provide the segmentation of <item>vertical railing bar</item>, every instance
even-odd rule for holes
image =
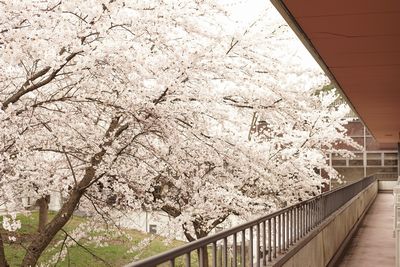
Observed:
[[[307,235],[308,231],[308,213],[309,215],[308,210],[308,203],[306,203],[305,207],[306,209],[304,213],[304,218],[306,221],[306,228],[305,235]]]
[[[257,258],[256,262],[256,266],[259,267],[260,267],[260,244],[261,240],[260,235],[260,225],[261,224],[257,223],[256,228],[256,258]]]
[[[286,250],[288,246],[288,233],[289,235],[287,224],[288,226],[288,220],[289,220],[288,216],[288,212],[287,211],[283,213],[283,217],[285,218],[284,230],[285,234],[284,236],[285,240],[284,245],[284,249],[286,252]]]
[[[232,265],[233,267],[237,267],[237,235],[235,232],[233,235],[233,254]]]
[[[303,206],[300,206],[299,209],[299,234],[300,232],[299,237],[300,240],[302,237],[302,231],[303,225],[302,216],[302,212]]]
[[[306,203],[306,211],[305,215],[306,219],[306,235],[308,234],[309,230],[309,216],[310,212],[309,211],[309,203]]]
[[[303,217],[304,223],[303,228],[304,228],[303,232],[303,236],[305,236],[307,232],[307,215],[306,217],[307,211],[307,205],[306,203],[303,207]]]
[[[308,203],[307,204],[307,211],[306,215],[307,217],[307,234],[309,233],[310,229],[310,221],[311,207],[310,209],[311,205],[311,202],[310,202]]]
[[[325,219],[326,218],[329,216],[330,212],[330,200],[329,202],[330,195],[328,195],[326,199],[326,215]]]
[[[313,223],[314,207],[314,202],[313,200],[310,204],[310,230],[313,229],[314,225],[313,227]]]
[[[223,248],[223,244],[222,244],[218,246],[217,245],[217,266],[222,267],[223,267],[223,254],[224,250]],[[218,248],[219,246],[219,249],[220,253],[218,253]]]
[[[283,216],[285,223],[283,225],[283,229],[284,233],[283,238],[285,241],[283,244],[283,251],[286,251],[286,249],[288,245],[287,239],[288,235],[287,226],[288,219],[287,212],[285,212],[284,211]]]
[[[292,209],[290,210],[291,216],[290,214],[291,219],[290,224],[291,222],[290,226],[291,230],[291,240],[290,244],[293,245],[295,241],[294,240],[294,233],[295,235],[294,226],[294,209]]]
[[[319,213],[320,215],[319,210],[320,210],[319,207],[319,197],[316,201],[316,225],[319,225],[319,220],[320,222],[319,217]]]
[[[310,214],[310,228],[309,226],[310,230],[309,230],[310,232],[313,227],[313,201],[311,201],[310,204],[310,212],[309,210]]]
[[[316,225],[319,225],[320,221],[320,199],[318,198],[316,203],[317,211],[317,220]]]
[[[296,213],[296,207],[294,207],[293,210],[293,244],[296,243],[297,237],[296,238],[297,233],[297,229],[296,225],[297,226],[296,222],[297,218]]]
[[[317,224],[317,213],[318,215],[317,208],[317,202],[318,201],[314,200],[314,205],[313,203],[314,208],[313,215],[314,213],[313,217],[314,223],[314,228]]]
[[[323,197],[321,197],[320,200],[320,210],[321,208],[320,213],[320,222],[321,224],[324,219],[324,212],[323,201]]]
[[[246,247],[245,240],[245,230],[242,230],[242,234],[241,237],[242,241],[241,252],[241,267],[246,266],[245,263],[246,263],[245,260]]]
[[[305,227],[305,218],[304,213],[305,209],[305,205],[302,205],[301,210],[301,237],[304,237]]]
[[[292,211],[293,218],[292,225],[293,229],[292,227],[293,230],[292,237],[292,242],[293,244],[296,243],[296,208],[293,208]]]
[[[290,211],[289,209],[286,213],[286,249],[288,249],[290,244],[289,242],[290,238],[290,226],[289,228],[290,222]]]
[[[228,267],[228,257],[227,242],[227,237],[224,237],[223,240],[223,265],[224,267]]]
[[[277,235],[278,239],[277,237],[278,241],[277,239],[278,245],[277,243],[278,247],[278,253],[281,254],[281,218],[280,213],[278,216],[277,214],[278,220],[278,226]]]
[[[191,267],[191,259],[190,252],[189,252],[185,254],[185,267]]]
[[[297,238],[296,242],[297,241],[301,238],[301,222],[300,224],[301,220],[301,206],[298,206],[297,208],[296,217],[297,229],[298,235],[297,233]]]
[[[170,267],[175,267],[175,258],[173,258],[169,260],[169,263]]]
[[[274,229],[273,227],[274,239],[274,260],[277,256],[277,226],[276,228],[277,224],[277,220],[276,216],[272,218],[274,219],[274,221],[273,225]]]
[[[298,206],[297,215],[298,232],[298,236],[297,240],[300,240],[301,236],[301,206]]]
[[[314,200],[314,213],[313,211],[314,215],[314,227],[316,227],[317,223],[317,216],[318,212],[316,211],[318,210],[317,207],[317,202],[318,201]]]
[[[314,227],[313,222],[314,218],[313,220],[314,212],[314,201],[312,201],[310,207],[310,229],[313,229]]]
[[[267,238],[266,233],[267,235],[266,225],[267,227],[266,221],[264,221],[262,222],[263,228],[262,226],[263,230],[263,246],[262,244],[263,250],[263,262],[262,266],[266,266],[266,260],[267,244]]]
[[[199,257],[199,266],[202,267],[205,265],[204,260],[204,247],[200,247],[199,252],[200,250]]]
[[[282,233],[282,252],[284,252],[286,247],[286,234],[285,236],[286,225],[285,220],[286,222],[285,213],[285,212],[281,214],[282,218],[282,223],[281,227]]]
[[[212,267],[217,267],[217,244],[218,243],[214,242],[212,244]]]
[[[248,266],[253,267],[253,226],[250,226],[249,231],[249,237],[250,241],[249,246],[249,261],[250,265]]]
[[[272,243],[271,245],[272,240],[271,236],[273,232],[271,228],[271,219],[269,219],[268,222],[268,262],[271,262],[272,260]]]
[[[318,198],[317,203],[317,208],[318,210],[317,215],[318,213],[317,218],[317,225],[319,225],[321,221],[320,214],[321,216],[321,210],[320,206],[321,208],[320,202],[321,204],[320,198]]]
[[[318,205],[317,200],[314,200],[314,226],[317,226],[318,222]]]
[[[308,231],[308,203],[306,203],[305,206],[305,235],[307,235]]]
[[[292,210],[292,227],[291,225],[292,229],[292,244],[294,244],[296,240],[296,213],[295,215],[296,211],[296,207],[293,207]]]
[[[314,228],[313,222],[314,218],[313,219],[314,213],[314,201],[312,200],[310,204],[310,230]]]
[[[307,216],[308,212],[308,207],[307,202],[304,206],[304,228],[305,226],[304,232],[304,236],[307,235],[307,229],[308,223],[307,225],[308,220]]]
[[[297,227],[296,236],[297,234],[296,240],[297,242],[300,238],[300,206],[297,206],[296,211],[296,221]]]
[[[324,199],[325,198],[321,197],[320,200],[321,215],[320,221],[322,224],[322,221],[324,221]]]
[[[318,215],[317,210],[317,203],[315,199],[314,201],[314,205],[313,203],[314,208],[313,215],[314,213],[313,217],[314,223],[314,227],[316,227],[317,223],[317,213]]]

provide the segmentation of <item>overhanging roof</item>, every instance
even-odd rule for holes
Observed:
[[[338,88],[375,137],[379,143],[393,143],[393,149],[399,141],[400,123],[400,0],[336,0],[332,1],[316,0],[271,0],[275,6],[311,53]]]

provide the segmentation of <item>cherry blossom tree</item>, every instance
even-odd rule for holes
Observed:
[[[282,207],[315,194],[324,179],[314,170],[325,169],[332,177],[337,174],[326,165],[325,153],[333,151],[346,154],[344,150],[336,151],[332,144],[338,142],[351,143],[345,135],[343,115],[346,111],[343,107],[335,108],[330,106],[335,96],[331,94],[318,94],[313,90],[327,81],[321,74],[290,65],[290,57],[281,49],[288,39],[280,24],[261,19],[243,27],[231,20],[227,11],[211,1],[128,1],[108,0],[75,1],[0,1],[0,129],[0,179],[1,201],[5,204],[8,215],[3,218],[3,228],[12,232],[19,226],[14,214],[23,209],[22,198],[28,196],[37,200],[41,216],[40,224],[28,247],[21,266],[34,266],[59,231],[69,235],[63,228],[78,207],[109,223],[115,214],[143,208],[162,209],[174,217],[190,240],[204,236],[231,215],[248,216]],[[54,191],[60,192],[63,199],[62,207],[50,221],[46,216],[49,195]],[[251,122],[255,115],[262,122],[249,140],[248,135]],[[0,265],[7,265],[2,241],[0,236]]]

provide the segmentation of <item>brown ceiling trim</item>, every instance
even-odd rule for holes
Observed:
[[[336,88],[337,88],[340,94],[345,100],[353,111],[367,128],[370,133],[374,135],[368,127],[363,119],[350,101],[346,94],[337,80],[316,49],[301,27],[297,22],[295,18],[286,6],[283,0],[270,0],[271,2],[282,16],[306,48],[311,54],[320,66]]]

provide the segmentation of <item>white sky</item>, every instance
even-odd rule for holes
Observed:
[[[247,24],[251,24],[257,16],[259,16],[262,12],[266,12],[268,9],[268,14],[272,20],[275,20],[287,25],[287,24],[282,17],[269,0],[218,0],[219,4],[220,3],[232,12],[232,17],[246,25]],[[299,57],[302,59],[301,61],[304,66],[314,68],[320,69],[318,64],[311,55],[298,38],[294,37],[293,40],[293,47],[292,51]]]

